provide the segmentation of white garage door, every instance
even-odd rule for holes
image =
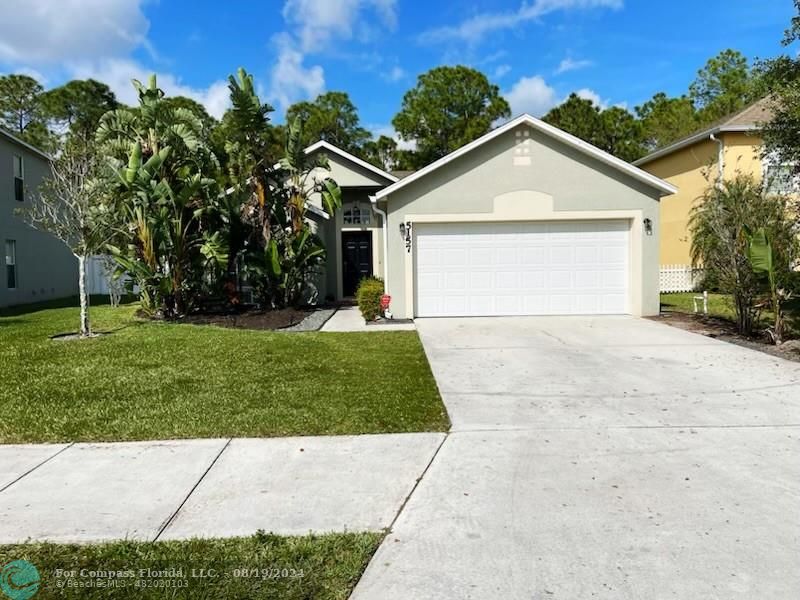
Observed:
[[[619,314],[629,313],[629,221],[588,221],[584,222],[546,222],[447,224],[414,224],[416,243],[416,316],[463,316]]]

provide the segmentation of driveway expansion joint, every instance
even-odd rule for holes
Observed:
[[[385,529],[387,535],[392,532],[395,524],[400,516],[422,480],[430,468],[450,434],[450,430],[449,432],[444,432],[444,435],[441,441],[436,448],[427,464],[420,475],[415,481],[411,489],[399,507],[390,524]]]
[[[67,445],[23,473],[0,489],[0,494],[6,490],[45,464],[72,447],[76,444],[76,442],[72,442]]]
[[[198,487],[215,465],[225,451],[230,445],[234,438],[228,438],[226,442],[205,470],[201,475],[175,511],[170,516],[159,529],[156,535],[153,539],[153,542],[158,541],[161,536],[167,528],[171,525],[178,515],[181,510]]]

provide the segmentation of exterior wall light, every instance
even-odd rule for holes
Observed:
[[[649,236],[653,236],[653,224],[651,219],[649,218],[645,218],[643,222],[645,234]]]

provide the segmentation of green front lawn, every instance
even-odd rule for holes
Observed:
[[[7,565],[10,561],[25,560],[34,565],[40,577],[40,589],[34,598],[78,598],[85,599],[172,598],[176,599],[217,598],[249,600],[278,598],[286,600],[327,599],[343,600],[348,597],[381,540],[382,533],[351,534],[296,537],[283,537],[261,534],[248,538],[242,538],[151,543],[126,541],[94,545],[31,544],[0,546],[0,565]],[[110,576],[107,571],[113,571],[117,576]]]
[[[693,313],[693,296],[702,296],[702,292],[687,292],[685,293],[661,293],[661,307],[663,311],[689,313]],[[709,315],[730,319],[734,318],[733,306],[728,295],[721,294],[709,293]],[[698,300],[698,307],[701,313],[703,311],[702,300]]]
[[[103,305],[92,309],[94,329],[113,333],[90,340],[54,341],[48,336],[76,330],[77,308],[0,312],[0,442],[104,441],[241,436],[251,437],[447,430],[449,421],[416,332],[318,333],[282,333],[236,330],[205,326],[144,322],[134,318],[135,304],[115,309]]]
[[[689,292],[685,293],[661,293],[661,310],[669,312],[693,313],[693,296],[702,296],[702,292]],[[731,296],[723,294],[709,293],[709,315],[733,321],[735,317]],[[800,335],[800,298],[796,298],[786,303],[785,308],[787,323],[793,335]],[[773,317],[770,312],[766,312],[761,316],[765,326],[769,323],[769,319]],[[702,300],[698,300],[698,308],[702,313]]]

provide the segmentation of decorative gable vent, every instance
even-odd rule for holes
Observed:
[[[527,128],[514,132],[516,137],[513,160],[513,166],[529,166],[532,164],[531,153],[531,147],[532,141],[530,135],[530,130]]]

